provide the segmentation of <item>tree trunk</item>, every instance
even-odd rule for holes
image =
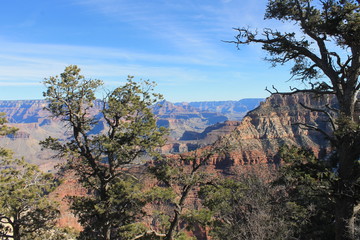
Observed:
[[[13,239],[16,240],[21,240],[20,230],[20,226],[16,223],[14,223],[13,228]]]
[[[355,112],[355,107],[357,99],[357,91],[354,89],[348,88],[350,89],[344,89],[343,93],[340,94],[340,93],[336,95],[337,99],[339,103],[339,109],[342,115],[343,115],[349,118],[353,121],[357,120],[355,118],[354,120]]]
[[[344,139],[341,139],[342,143],[337,146],[338,156],[339,160],[338,169],[338,176],[339,178],[335,186],[335,201],[336,205],[335,214],[336,225],[335,229],[336,233],[336,240],[355,240],[354,231],[354,213],[355,201],[356,197],[354,192],[354,188],[356,180],[356,174],[354,173],[355,165],[355,159],[358,154],[356,154],[356,146],[352,140],[354,139],[344,137]]]
[[[336,208],[335,212],[336,216],[335,215],[336,223],[335,230],[336,236],[336,240],[355,240],[354,229],[354,216],[353,211],[354,207],[353,198],[342,195],[343,196],[338,196],[336,199]]]
[[[111,228],[108,224],[106,227],[105,225],[104,237],[105,235],[105,240],[111,240]]]
[[[357,179],[357,172],[355,162],[359,158],[358,141],[358,132],[352,132],[358,130],[352,130],[350,125],[354,123],[358,123],[358,119],[355,119],[355,109],[358,91],[353,87],[347,87],[341,95],[337,94],[337,97],[342,117],[346,117],[345,121],[350,121],[349,123],[345,122],[344,126],[339,126],[339,130],[344,132],[340,136],[336,136],[336,142],[335,147],[337,152],[338,164],[338,179],[335,186],[335,201],[336,205],[335,214],[335,226],[336,240],[355,240],[354,217],[354,210],[356,197],[354,190],[355,183]]]
[[[193,184],[189,184],[189,185],[184,186],[181,198],[175,210],[174,209],[175,214],[165,238],[165,240],[173,240],[175,229],[177,226],[179,222],[180,215],[183,209],[184,204],[187,197],[189,193],[193,186]],[[192,174],[192,175],[195,173],[194,168]]]
[[[166,235],[165,240],[173,240],[175,229],[177,225],[178,225],[180,212],[177,210],[175,210],[175,215],[173,220],[172,221],[167,234]]]
[[[356,198],[354,189],[357,179],[356,166],[355,162],[359,157],[358,143],[357,136],[347,132],[343,135],[338,137],[336,147],[338,158],[338,179],[335,186],[335,201],[336,205],[335,214],[336,225],[335,229],[336,233],[336,240],[355,240],[354,221],[354,210]],[[350,118],[353,119],[354,114],[351,114]]]

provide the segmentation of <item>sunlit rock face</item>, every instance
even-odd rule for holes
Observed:
[[[335,106],[336,102],[333,97],[327,96],[317,97],[313,95],[307,94],[282,95],[274,94],[265,101],[257,108],[246,115],[238,126],[229,134],[224,138],[234,147],[227,155],[212,159],[211,163],[219,168],[224,168],[235,165],[252,164],[277,161],[276,154],[280,146],[286,144],[300,146],[312,149],[315,153],[321,155],[329,150],[329,144],[324,135],[317,131],[306,129],[298,124],[303,123],[317,127],[327,132],[331,132],[331,127],[326,117],[323,113],[312,111],[302,107],[300,103],[311,108],[322,109],[326,106]],[[220,142],[225,140],[221,138]]]

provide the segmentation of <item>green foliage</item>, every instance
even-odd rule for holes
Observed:
[[[275,0],[269,2],[266,13],[266,18],[271,18],[288,21],[289,20],[302,23],[302,28],[309,28],[312,32],[328,34],[328,35],[333,37],[337,40],[337,44],[341,46],[346,45],[352,45],[360,36],[360,29],[358,25],[360,19],[359,6],[359,2],[354,0],[340,1],[324,1],[314,4],[315,1],[302,0],[298,1],[294,0],[289,0],[283,1]]]
[[[6,118],[5,113],[0,113],[0,136],[3,136],[11,134],[15,134],[15,133],[18,129],[16,128],[7,126],[6,123],[8,122]],[[12,151],[4,148],[0,147],[0,157],[4,157],[4,158],[12,156]]]
[[[274,65],[281,64],[294,63],[291,72],[292,76],[304,82],[307,89],[290,88],[292,92],[312,93],[317,95],[330,94],[339,102],[336,108],[326,106],[316,109],[302,105],[309,110],[320,112],[327,116],[332,128],[332,133],[327,133],[315,126],[307,126],[323,133],[330,141],[334,149],[334,161],[338,178],[333,186],[336,205],[335,212],[336,239],[355,239],[354,218],[359,200],[358,184],[360,179],[360,169],[358,165],[360,154],[359,146],[360,142],[360,130],[355,126],[360,122],[356,111],[360,86],[359,80],[360,72],[360,46],[359,42],[360,34],[360,0],[268,0],[265,19],[274,19],[293,24],[295,30],[291,32],[283,32],[269,28],[264,29],[260,35],[258,31],[252,31],[247,28],[237,28],[238,34],[233,42],[238,45],[253,43],[262,44],[262,48],[269,54],[268,60]]]
[[[77,238],[79,234],[78,231],[75,230],[71,228],[65,227],[65,228],[54,226],[52,227],[42,234],[39,235],[38,233],[29,234],[29,236],[25,239],[32,240],[45,240],[43,239],[50,240],[64,240],[64,239],[68,240],[72,240]]]
[[[4,135],[14,134],[18,129],[16,128],[7,126],[6,123],[8,122],[5,116],[5,113],[0,113],[0,136],[6,136]]]
[[[119,232],[121,233],[121,239],[127,240],[131,240],[135,238],[134,237],[146,231],[147,229],[147,228],[144,224],[140,223],[132,223],[123,226],[119,228]]]
[[[235,199],[239,199],[244,197],[244,189],[247,187],[243,183],[236,181],[232,179],[225,179],[217,184],[206,185],[202,187],[200,192],[200,196],[204,199],[203,204],[213,211],[217,211],[221,210],[221,211],[230,213],[234,207],[231,205]]]
[[[153,186],[146,194],[146,196],[149,202],[155,203],[164,201],[173,202],[176,196],[175,192],[170,188],[165,188],[157,186]]]
[[[359,123],[352,121],[351,118],[343,115],[340,115],[336,120],[337,129],[333,133],[339,144],[340,142],[342,146],[341,153],[338,150],[338,159],[342,154],[346,154],[349,158],[355,162],[354,168],[355,172],[360,172],[360,169],[357,163],[360,155],[360,149],[357,147],[360,143],[360,127]],[[360,179],[356,179],[358,182]]]
[[[44,83],[48,89],[44,94],[49,103],[48,109],[52,115],[64,122],[72,134],[71,138],[65,141],[61,141],[50,137],[42,142],[42,146],[56,151],[58,156],[68,159],[66,168],[74,170],[81,184],[92,194],[86,197],[78,197],[72,198],[72,209],[84,226],[84,230],[80,235],[80,239],[118,239],[128,235],[126,225],[132,224],[142,214],[140,209],[144,206],[145,200],[139,193],[138,179],[130,174],[126,169],[132,164],[137,163],[143,158],[147,158],[158,155],[156,148],[161,146],[164,142],[163,136],[167,131],[156,126],[156,120],[150,109],[151,105],[161,99],[161,95],[152,92],[155,84],[149,81],[135,82],[132,77],[128,77],[126,84],[107,93],[102,101],[95,100],[95,93],[102,84],[101,80],[88,80],[80,74],[80,69],[76,66],[67,66],[61,75],[45,79]],[[97,134],[93,134],[100,123],[104,126],[104,130]],[[96,104],[100,112],[95,112],[94,104]]]
[[[245,172],[238,173],[232,178],[219,179],[211,184],[202,186],[199,194],[203,204],[209,211],[204,211],[205,221],[203,222],[210,226],[210,233],[213,239],[222,239],[226,240],[245,239],[253,240],[268,239],[288,239],[291,235],[291,230],[286,219],[286,210],[281,204],[280,200],[281,192],[279,188],[272,186],[270,181],[273,177],[269,176],[269,169],[264,168],[259,172],[255,171],[256,167],[263,168],[259,166],[255,166]],[[209,214],[212,215],[209,222]]]
[[[174,240],[196,240],[196,238],[194,237],[187,236],[189,235],[184,232],[179,232],[175,235]]]
[[[190,217],[190,212],[193,212],[196,216],[196,211],[191,211],[195,208],[195,203],[188,200],[189,193],[197,191],[194,189],[212,179],[212,174],[207,173],[202,169],[209,159],[215,154],[220,152],[220,150],[216,148],[210,150],[196,151],[191,152],[178,156],[158,158],[148,167],[148,171],[158,179],[158,185],[154,189],[157,193],[161,188],[164,194],[161,194],[162,198],[158,200],[158,204],[164,207],[163,209],[156,211],[156,226],[166,233],[165,240],[182,239],[187,236],[183,231],[186,227],[188,230],[192,229],[200,224],[200,217],[204,217],[204,215],[200,216],[201,212],[197,214],[198,219],[196,219],[194,215]]]
[[[280,169],[280,175],[274,184],[284,186],[286,194],[283,199],[285,207],[289,210],[288,220],[293,226],[295,237],[302,239],[334,239],[334,224],[335,218],[333,210],[335,206],[334,197],[332,189],[332,185],[335,181],[336,177],[328,163],[318,160],[314,155],[311,150],[294,147],[283,146],[279,152],[280,157],[284,163]]]
[[[162,96],[152,93],[154,84],[148,81],[141,83],[134,82],[133,77],[129,77],[127,83],[122,87],[117,88],[108,94],[103,101],[94,102],[96,91],[101,84],[100,80],[87,80],[79,74],[80,70],[77,66],[68,66],[60,77],[51,77],[43,82],[48,88],[44,95],[49,102],[48,109],[54,117],[59,117],[72,131],[72,139],[63,143],[51,137],[42,142],[42,147],[54,149],[61,156],[73,159],[69,161],[69,166],[76,170],[83,183],[87,182],[90,186],[96,184],[93,177],[88,177],[94,173],[98,179],[102,178],[110,180],[123,172],[116,169],[135,160],[145,154],[156,154],[154,149],[164,143],[162,137],[165,133],[165,129],[157,129],[156,121],[149,107]],[[97,126],[101,119],[105,125],[105,132],[93,136],[92,132]],[[92,108],[95,103],[101,106],[101,116],[97,115]],[[79,168],[89,166],[89,172]],[[101,164],[105,162],[109,164]]]
[[[270,41],[265,43],[263,48],[270,53],[271,56],[278,56],[268,59],[276,63],[283,63],[294,59],[295,64],[292,69],[292,74],[300,77],[304,80],[309,79],[317,79],[320,75],[319,69],[324,70],[316,60],[314,66],[315,55],[315,51],[320,50],[323,55],[326,48],[325,41],[332,42],[344,48],[348,46],[355,46],[360,36],[360,28],[358,27],[360,22],[359,3],[353,0],[347,1],[336,1],[330,0],[326,1],[296,0],[287,0],[285,1],[273,0],[268,2],[265,18],[270,19],[275,19],[283,21],[291,21],[297,23],[300,27],[304,34],[310,37],[299,40],[295,38],[295,33],[291,33],[283,34],[279,32],[273,32],[270,34],[277,38],[276,43]],[[325,91],[332,90],[331,86],[323,82],[316,82],[319,91]],[[329,62],[340,60],[341,56],[333,52],[328,54]],[[342,68],[344,65],[333,64],[333,68]],[[306,54],[305,49],[309,50],[314,54],[312,58],[310,52]],[[328,75],[326,70],[324,74]],[[324,56],[320,56],[324,59]]]
[[[80,75],[80,69],[75,65],[67,66],[64,71],[60,76],[50,77],[44,80],[44,83],[47,87],[47,91],[43,93],[44,96],[49,102],[48,110],[52,113],[54,117],[68,118],[74,118],[84,124],[85,129],[89,128],[92,119],[81,114],[85,113],[92,106],[95,99],[95,90],[102,85],[102,81],[98,80],[88,80],[82,75]]]
[[[349,118],[349,117],[342,115],[337,118],[336,123],[338,127],[334,133],[334,135],[340,138],[348,137],[350,134],[350,139],[354,139],[358,134],[360,126]]]
[[[156,228],[159,232],[167,232],[170,227],[171,223],[171,214],[168,213],[172,210],[168,210],[167,208],[161,208],[161,210],[153,210],[151,214],[152,218],[152,226]],[[162,205],[164,205],[164,202],[161,202]]]
[[[107,193],[109,198],[105,201],[94,196],[80,197],[70,197],[72,204],[71,209],[76,212],[80,222],[85,228],[80,234],[79,239],[102,239],[102,234],[108,226],[106,224],[111,225],[112,232],[110,236],[114,239],[127,239],[135,234],[139,231],[139,225],[133,224],[143,216],[142,209],[146,202],[142,192],[141,185],[133,179],[118,179],[115,183],[115,180],[109,187]]]
[[[41,236],[54,226],[55,221],[58,216],[57,204],[48,198],[48,194],[53,191],[56,186],[56,179],[50,174],[46,174],[41,172],[36,165],[29,164],[22,159],[1,158],[0,163],[0,190],[1,194],[0,199],[0,235],[4,240],[8,237],[15,239],[33,239],[33,235]]]
[[[197,226],[209,226],[211,223],[213,215],[213,212],[208,209],[203,208],[198,210],[192,209],[191,209],[184,213],[182,217],[182,220],[187,223],[186,229],[189,231],[193,230],[197,230],[194,228]]]

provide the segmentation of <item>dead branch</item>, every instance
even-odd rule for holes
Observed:
[[[147,231],[139,235],[135,236],[132,240],[142,239],[146,240],[144,239],[151,239],[155,237],[158,237],[159,239],[163,239],[161,238],[166,237],[166,234],[158,233],[157,232],[153,230],[148,230],[150,231]]]
[[[335,120],[334,119],[328,111],[322,109],[318,109],[316,108],[310,107],[300,102],[299,104],[304,108],[311,111],[320,112],[325,114],[329,119],[329,121],[334,131],[336,130]]]
[[[314,130],[319,132],[329,139],[331,143],[334,143],[335,141],[335,139],[330,135],[323,130],[313,125],[302,123],[295,123],[291,125],[296,125],[303,129],[307,129]],[[302,128],[303,127],[305,128]]]
[[[272,91],[268,89],[268,87],[265,88],[265,90],[271,94],[289,95],[291,95],[299,93],[311,93],[319,95],[334,94],[336,93],[334,91],[326,90],[318,90],[313,88],[311,89],[299,89],[295,87],[288,87],[290,88],[290,92],[279,92],[272,84],[272,89],[276,91]]]

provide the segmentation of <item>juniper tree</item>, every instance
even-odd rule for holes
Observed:
[[[282,203],[283,192],[281,187],[272,185],[272,181],[277,177],[277,172],[269,165],[260,165],[242,166],[238,168],[233,168],[231,176],[224,176],[216,179],[210,184],[203,185],[200,190],[199,195],[204,207],[209,210],[210,216],[210,220],[206,222],[209,226],[211,239],[232,240],[240,239],[249,240],[282,239],[292,239],[293,233],[293,222],[288,221],[288,214],[290,213]]]
[[[125,84],[107,93],[102,101],[96,100],[95,93],[103,85],[102,81],[87,79],[80,74],[80,69],[76,66],[72,65],[65,68],[64,72],[57,76],[45,79],[44,83],[48,90],[43,94],[49,102],[48,109],[53,117],[60,119],[65,125],[70,134],[70,138],[64,141],[50,137],[42,142],[43,146],[55,150],[58,156],[67,159],[66,167],[75,171],[80,183],[90,192],[88,196],[72,198],[72,203],[71,207],[85,228],[80,235],[80,239],[124,239],[125,233],[132,223],[136,222],[141,215],[141,209],[144,204],[144,199],[140,196],[141,189],[138,185],[138,180],[127,171],[127,167],[140,158],[156,154],[155,148],[162,145],[164,131],[156,126],[156,120],[150,109],[151,105],[162,97],[158,94],[153,93],[154,83],[145,80],[142,84],[134,81],[130,76]],[[103,130],[94,134],[101,123]],[[97,110],[93,107],[97,103]]]
[[[25,239],[33,239],[37,236],[40,236],[49,231],[55,226],[56,220],[59,214],[57,203],[48,198],[48,194],[54,190],[56,186],[56,180],[52,174],[46,174],[40,171],[36,165],[29,164],[22,159],[2,158],[0,161],[0,190],[1,194],[0,199],[0,235],[1,239],[12,239],[16,240]]]
[[[164,239],[166,240],[183,239],[190,239],[185,237],[183,230],[191,227],[184,219],[187,211],[197,210],[190,206],[193,202],[189,201],[189,195],[194,194],[196,188],[205,182],[210,181],[211,174],[205,172],[204,168],[208,161],[216,154],[216,150],[203,150],[203,152],[199,151],[195,151],[175,157],[165,157],[157,159],[152,166],[149,167],[149,172],[157,178],[159,185],[155,190],[162,192],[162,199],[159,193],[157,197],[159,200],[160,205],[164,205],[167,211],[159,212],[159,217],[155,218],[153,222],[159,221],[159,224],[163,224]]]
[[[287,213],[284,217],[291,227],[293,231],[293,236],[297,239],[322,239],[326,240],[335,238],[334,224],[335,212],[330,210],[335,208],[332,185],[336,179],[329,161],[319,160],[311,150],[305,148],[291,147],[285,145],[280,148],[278,155],[281,163],[277,177],[273,182],[273,186],[282,187],[284,193],[281,198],[280,202],[284,209],[287,209]]]
[[[165,220],[165,225],[162,230],[165,240],[184,239],[193,239],[187,236],[184,230],[193,231],[200,230],[195,228],[203,225],[203,221],[207,221],[210,215],[206,209],[201,209],[200,202],[194,195],[198,197],[198,191],[201,185],[210,183],[213,179],[217,177],[217,173],[211,168],[206,167],[212,159],[225,155],[233,148],[230,137],[219,137],[218,141],[210,146],[189,152],[173,156],[164,156],[155,160],[148,168],[150,173],[155,176],[158,182],[157,190],[162,192],[157,197],[159,205],[168,206],[167,211],[160,212]]]
[[[269,0],[266,8],[265,19],[273,19],[294,24],[298,31],[286,32],[270,28],[260,31],[247,28],[236,28],[237,33],[236,40],[231,42],[240,45],[253,43],[262,44],[262,48],[269,54],[268,60],[275,65],[279,64],[294,63],[290,73],[296,78],[308,84],[309,88],[303,89],[292,88],[292,93],[299,92],[309,92],[322,95],[329,94],[337,98],[338,104],[336,108],[325,106],[321,109],[307,108],[313,111],[317,110],[327,115],[333,127],[333,132],[327,136],[335,150],[337,181],[334,185],[336,205],[335,210],[336,214],[336,239],[354,239],[354,217],[357,212],[359,201],[359,191],[358,182],[360,175],[360,167],[358,162],[360,155],[359,117],[355,110],[360,88],[359,78],[360,68],[360,0]],[[317,126],[307,126],[315,130]]]
[[[0,239],[12,239],[16,240],[25,239],[32,239],[41,236],[54,227],[57,218],[59,214],[56,203],[48,198],[48,194],[54,190],[56,186],[56,178],[51,174],[46,174],[40,171],[36,165],[30,164],[22,159],[13,159],[11,150],[0,148]],[[0,135],[14,134],[18,129],[6,125],[7,121],[4,114],[0,114]]]

